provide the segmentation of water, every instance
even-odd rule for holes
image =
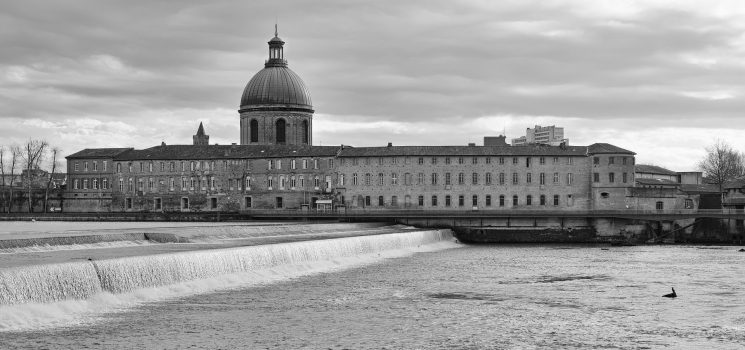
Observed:
[[[686,349],[740,349],[745,343],[745,296],[742,269],[745,255],[732,247],[714,248],[673,246],[625,247],[603,250],[595,246],[488,246],[464,246],[452,242],[406,248],[392,247],[383,254],[369,253],[296,264],[288,264],[247,273],[227,275],[116,294],[100,294],[84,301],[65,301],[42,307],[33,304],[0,308],[0,317],[27,321],[24,330],[7,329],[0,334],[0,348],[43,348],[172,349],[195,348],[222,349],[244,348],[259,349],[531,349],[541,348]],[[35,310],[41,314],[73,315],[77,309],[88,309],[88,318],[58,317],[60,321],[51,327],[29,316]],[[660,298],[674,287],[680,296],[676,299]]]

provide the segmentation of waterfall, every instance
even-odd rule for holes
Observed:
[[[85,299],[102,292],[118,294],[145,288],[163,286],[178,283],[304,262],[321,261],[417,246],[452,240],[451,230],[430,230],[387,234],[267,245],[193,251],[100,260],[74,262],[61,264],[28,266],[0,269],[0,305],[15,305],[27,303],[44,303],[72,299]]]

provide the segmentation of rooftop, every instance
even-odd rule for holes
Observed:
[[[646,173],[655,174],[668,175],[677,176],[678,174],[674,171],[657,166],[653,165],[637,164],[635,167],[635,173]]]

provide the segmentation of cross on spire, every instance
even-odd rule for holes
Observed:
[[[276,37],[278,36],[277,23],[275,23],[275,37]]]

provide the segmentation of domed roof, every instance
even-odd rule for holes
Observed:
[[[273,107],[292,108],[304,109],[312,111],[312,103],[310,95],[306,86],[299,76],[285,66],[274,66],[268,65],[254,76],[249,82],[243,92],[240,105],[241,109],[249,109]]]

